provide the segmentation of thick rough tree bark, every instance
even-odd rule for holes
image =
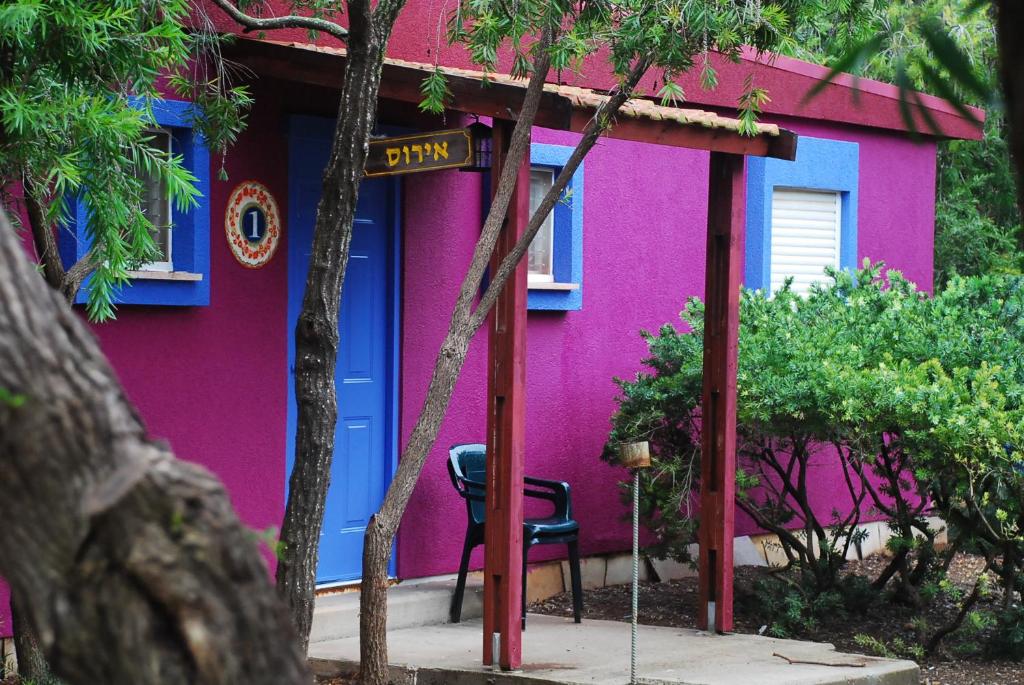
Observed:
[[[34,633],[23,616],[19,608],[18,597],[11,597],[11,627],[17,660],[17,671],[20,678],[33,683],[46,684],[53,680],[50,671],[41,647]]]
[[[1020,183],[1024,176],[1024,43],[1020,39],[1021,30],[1024,29],[1024,5],[1018,0],[994,0],[998,47],[1000,63],[1000,74],[1004,97],[1009,134],[1009,147],[1017,173],[1018,208],[1024,217],[1024,184]],[[1018,237],[1021,242],[1019,248],[1024,251],[1024,232]]]
[[[473,303],[506,217],[518,170],[529,148],[532,127],[550,62],[546,50],[541,50],[514,129],[499,183],[470,265],[459,292],[446,336],[439,351],[422,409],[379,511],[372,517],[365,534],[360,605],[360,649],[361,681],[363,685],[387,685],[386,609],[387,567],[400,522],[439,430],[466,358],[470,342],[486,319],[498,296],[527,250],[545,217],[552,209],[577,168],[647,70],[648,62],[641,62],[598,111],[585,130],[572,154],[531,219],[523,235],[495,272],[487,289],[474,309]],[[545,36],[541,42],[545,46],[552,36]]]
[[[270,584],[254,535],[239,523],[221,483],[204,469],[175,459],[167,446],[151,441],[88,329],[31,265],[6,217],[0,216],[0,390],[0,473],[4,474],[0,507],[0,574],[8,580],[18,603],[19,617],[30,624],[54,673],[68,683],[85,685],[308,684],[311,680],[285,610]]]
[[[295,456],[281,537],[285,547],[278,566],[277,589],[287,599],[303,649],[307,648],[313,613],[318,549],[333,457],[337,411],[335,373],[339,342],[338,325],[342,286],[349,255],[353,221],[370,137],[375,121],[377,97],[385,48],[395,19],[404,2],[379,3],[373,12],[369,0],[349,1],[348,55],[329,164],[323,175],[322,194],[317,211],[312,250],[303,303],[295,331],[296,349],[295,384],[298,411]]]

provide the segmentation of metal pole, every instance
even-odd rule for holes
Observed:
[[[639,570],[639,488],[640,468],[633,469],[633,516],[632,523],[633,527],[632,568],[632,604],[630,685],[637,685],[637,654],[638,610]]]

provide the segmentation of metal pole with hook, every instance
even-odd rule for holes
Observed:
[[[639,497],[640,469],[650,466],[649,442],[624,443],[620,445],[620,463],[632,470],[633,477],[632,546],[632,600],[631,623],[630,685],[637,685],[638,621],[639,575]]]

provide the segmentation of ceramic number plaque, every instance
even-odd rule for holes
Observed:
[[[247,181],[236,186],[229,199],[225,219],[226,236],[233,255],[246,268],[260,268],[268,263],[276,251],[281,235],[280,217],[274,197],[266,187],[256,181]]]

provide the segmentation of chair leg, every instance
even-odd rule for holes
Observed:
[[[467,531],[463,549],[461,561],[455,591],[452,597],[450,612],[450,621],[458,624],[461,620],[461,613],[470,557],[473,547],[470,533]]]
[[[573,613],[575,622],[580,624],[583,605],[581,576],[580,563],[577,540],[573,540],[568,543],[569,560],[573,600]]]
[[[527,585],[527,562],[528,552],[530,545],[525,542],[523,550],[522,573],[522,586],[521,609],[521,627],[524,631],[526,627]]]

